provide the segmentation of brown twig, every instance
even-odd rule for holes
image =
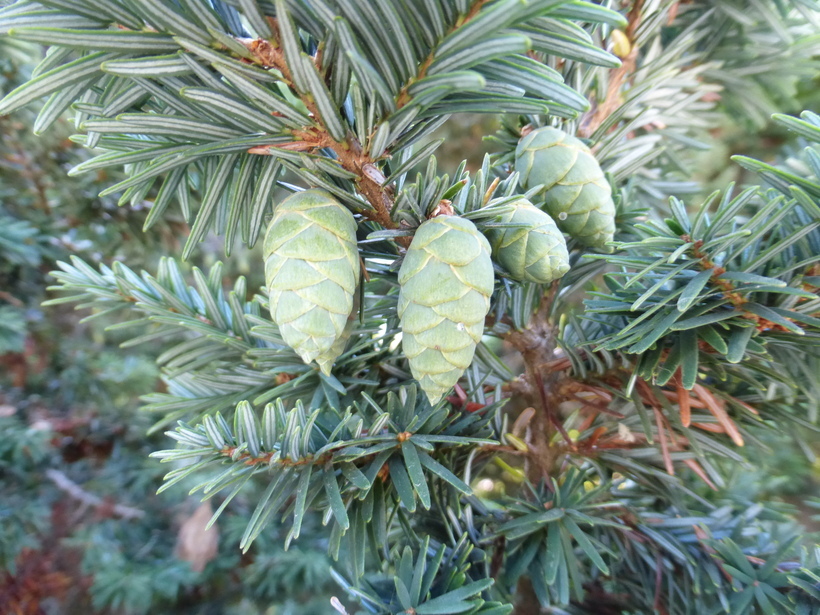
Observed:
[[[344,141],[338,141],[332,138],[321,123],[321,114],[310,92],[296,92],[315,121],[315,125],[292,131],[294,142],[252,148],[248,153],[261,154],[271,153],[271,148],[280,148],[299,151],[308,151],[321,147],[327,147],[333,150],[340,165],[346,170],[356,175],[356,188],[373,207],[373,211],[363,211],[362,215],[388,229],[395,229],[399,226],[391,217],[394,200],[393,190],[384,184],[384,177],[379,173],[374,173],[376,159],[367,153],[354,135],[348,134]],[[293,76],[282,50],[279,39],[275,34],[272,40],[259,39],[241,42],[248,48],[257,64],[267,68],[273,68],[281,73],[283,81],[295,90]],[[401,89],[396,100],[397,107],[401,108],[413,100],[408,91],[412,84],[424,78],[435,58],[437,47],[419,64],[416,74]],[[476,17],[480,11],[490,0],[475,0],[470,8],[450,29],[447,34],[457,30]],[[397,237],[396,242],[405,247],[409,246],[412,237]],[[269,18],[273,31],[278,32],[280,27],[276,19]],[[320,66],[320,49],[313,61]],[[444,205],[437,213],[442,214],[450,213]]]
[[[720,289],[725,299],[731,303],[734,308],[742,312],[742,317],[755,323],[755,328],[759,331],[780,331],[785,332],[789,330],[781,324],[773,322],[747,310],[744,306],[748,303],[748,298],[737,292],[737,286],[730,281],[720,277],[728,271],[724,267],[718,266],[707,253],[703,252],[702,248],[704,244],[703,240],[694,241],[687,235],[683,235],[682,240],[693,243],[690,251],[693,257],[697,259],[702,270],[713,270],[709,281]],[[799,323],[794,323],[798,326],[803,326]]]
[[[641,21],[643,6],[646,0],[635,0],[627,16],[628,25],[625,30],[625,35],[630,45],[629,53],[623,59],[621,66],[612,70],[603,102],[592,108],[582,119],[580,123],[579,134],[584,137],[589,138],[613,112],[620,105],[621,97],[621,89],[624,83],[635,71],[639,53],[639,49],[635,42],[635,35]]]
[[[0,290],[0,299],[4,300],[13,306],[22,308],[25,304],[21,300],[16,297],[5,291]]]
[[[374,166],[375,160],[365,152],[355,136],[349,134],[344,142],[333,139],[321,123],[321,112],[309,92],[298,92],[300,98],[312,117],[317,121],[315,125],[292,131],[295,141],[284,144],[251,148],[250,153],[269,153],[270,147],[280,147],[291,150],[306,151],[321,147],[327,147],[333,150],[341,167],[356,175],[356,187],[373,207],[373,211],[365,211],[361,214],[388,229],[394,229],[398,226],[392,219],[390,214],[393,204],[393,196],[390,189],[379,182],[367,169]],[[274,38],[273,42],[262,39],[242,41],[260,65],[278,70],[282,75],[283,81],[295,89],[292,74],[278,40]],[[403,245],[408,246],[410,237],[401,237],[396,240]],[[273,28],[276,32],[280,26],[275,19],[270,19]]]
[[[287,457],[282,457],[274,460],[274,456],[277,452],[267,452],[254,456],[245,451],[236,457],[236,461],[240,461],[249,466],[268,465],[276,465],[284,467],[294,467],[308,465],[322,465],[330,456],[323,456],[315,459],[311,454],[297,460],[293,460]],[[225,447],[218,452],[223,456],[233,458],[236,453],[237,447]]]
[[[145,513],[143,510],[120,504],[110,504],[100,497],[86,491],[76,483],[71,480],[61,471],[54,469],[48,469],[45,473],[46,477],[54,483],[58,488],[83,504],[95,508],[110,511],[114,515],[126,519],[136,519],[144,517]]]
[[[425,77],[427,72],[434,60],[439,47],[434,47],[425,59],[420,64],[416,75],[403,86],[396,101],[396,105],[399,109],[407,105],[412,99],[409,93],[409,89],[412,85]],[[469,22],[477,16],[483,6],[487,4],[490,0],[476,0],[467,12],[460,18],[456,22],[444,35],[445,38]]]
[[[19,172],[20,176],[28,180],[33,188],[33,192],[36,196],[35,203],[37,208],[47,213],[52,212],[48,201],[46,180],[48,175],[38,166],[32,153],[20,140],[18,131],[13,124],[5,118],[0,118],[0,131],[7,143],[13,147],[16,153],[13,157],[13,162],[18,163],[21,168]]]

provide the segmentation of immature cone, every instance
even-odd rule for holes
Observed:
[[[525,225],[517,228],[490,228],[486,233],[492,247],[493,255],[497,263],[504,267],[516,280],[546,284],[562,277],[569,269],[569,260],[565,238],[549,215],[532,205],[527,199],[522,198],[509,204],[513,209],[500,217],[500,222]]]
[[[407,252],[399,273],[400,290],[398,308],[402,332],[402,345],[413,375],[433,405],[455,385],[471,362],[484,330],[484,320],[489,309],[494,280],[489,243],[471,221],[453,216],[439,216],[423,223],[418,229]]]
[[[265,269],[272,319],[276,323],[285,342],[307,363],[322,357],[321,371],[328,374],[334,360],[342,351],[344,344],[332,351],[334,344],[343,334],[354,304],[354,296],[360,277],[360,264],[356,240],[357,226],[352,214],[325,191],[313,189],[294,194],[280,203],[276,208],[264,241]]]
[[[545,188],[542,194],[547,212],[555,219],[560,229],[587,246],[600,248],[613,239],[615,228],[615,210],[610,187],[598,163],[587,146],[578,139],[552,127],[544,127],[532,131],[520,140],[516,149],[515,169],[519,172],[521,184],[526,188],[543,184]]]

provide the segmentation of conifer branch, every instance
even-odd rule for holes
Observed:
[[[579,135],[589,138],[621,103],[621,89],[625,83],[636,69],[639,48],[635,41],[635,34],[641,22],[643,14],[642,10],[645,0],[635,0],[627,16],[628,24],[624,32],[624,37],[629,46],[628,53],[623,57],[621,66],[612,70],[608,83],[604,100],[590,110],[579,122]]]
[[[373,211],[363,210],[362,215],[376,222],[386,229],[394,229],[399,227],[391,217],[394,200],[391,190],[379,182],[376,175],[369,170],[376,169],[376,161],[365,152],[355,136],[349,133],[346,142],[337,142],[323,126],[320,112],[309,92],[297,92],[298,96],[315,120],[316,125],[292,131],[297,142],[293,144],[274,145],[269,147],[282,147],[288,149],[296,149],[297,143],[302,144],[299,148],[314,149],[326,147],[332,149],[342,167],[357,176],[356,186],[373,207]],[[268,18],[275,38],[271,41],[260,39],[249,41],[242,41],[261,66],[274,68],[282,74],[284,82],[295,90],[293,77],[276,34],[280,26],[276,19]],[[249,150],[249,153],[263,153],[266,146],[258,146]],[[405,245],[409,245],[409,238],[401,237],[396,240]]]
[[[55,275],[64,301],[95,309],[92,318],[132,315],[113,330],[138,329],[127,345],[151,344],[167,388],[142,397],[176,444],[153,455],[171,465],[163,489],[187,486],[224,498],[216,514],[232,510],[248,517],[240,548],[247,549],[280,520],[286,546],[321,523],[336,579],[350,598],[372,613],[458,613],[504,615],[550,609],[586,613],[744,610],[760,591],[779,605],[810,599],[816,574],[769,575],[796,552],[792,543],[755,537],[784,535],[773,511],[729,490],[725,467],[740,467],[769,436],[775,443],[816,429],[817,264],[820,183],[815,149],[797,171],[740,159],[783,195],[755,187],[696,205],[676,199],[699,189],[685,167],[698,139],[731,107],[730,97],[705,99],[722,86],[741,92],[751,83],[789,98],[794,78],[809,73],[813,41],[796,44],[811,20],[774,12],[775,0],[762,0],[741,15],[737,0],[619,1],[626,18],[598,2],[547,0],[179,0],[19,2],[0,10],[0,32],[55,46],[31,80],[0,101],[2,112],[48,97],[38,130],[73,108],[86,145],[105,150],[77,167],[77,173],[124,165],[127,178],[106,190],[136,204],[152,201],[146,229],[177,205],[191,227],[184,258],[211,232],[252,247],[264,231],[277,187],[285,170],[312,189],[290,198],[317,213],[308,230],[271,220],[265,248],[266,269],[290,272],[265,280],[269,293],[256,295],[230,265],[186,271],[164,258],[154,275],[74,260]],[[445,174],[430,135],[454,113],[505,114],[499,152],[473,171],[464,160],[454,174]],[[580,152],[571,174],[583,187],[576,197],[545,186],[557,159],[556,141]],[[309,327],[336,313],[326,336],[334,345],[312,359],[281,306]],[[320,254],[326,230],[344,228],[338,268]],[[820,117],[809,113],[786,121],[803,137],[820,142]],[[395,249],[439,226],[445,232],[399,261]],[[584,203],[596,205],[598,221],[571,219]],[[774,101],[740,103],[765,120]],[[596,137],[594,156],[573,134]],[[615,56],[601,48],[600,33],[608,31]],[[793,38],[781,46],[756,43]]]
[[[416,75],[407,81],[401,89],[396,100],[396,104],[397,108],[402,108],[412,101],[412,97],[409,93],[409,89],[413,84],[426,77],[427,72],[434,60],[438,51],[438,45],[430,51],[428,55],[419,65]],[[464,26],[476,17],[479,13],[482,7],[486,5],[490,0],[473,0],[469,10],[448,30],[443,38],[445,38]]]
[[[727,269],[715,263],[709,254],[702,251],[704,240],[696,240],[690,250],[693,257],[698,260],[702,271],[713,271],[710,281],[722,291],[724,297],[734,308],[743,312],[743,317],[753,322],[757,331],[775,331],[788,332],[788,328],[765,318],[748,310],[744,306],[749,302],[749,298],[738,292],[738,286],[731,281],[720,277],[727,273]],[[802,324],[786,318],[797,327],[802,327]],[[686,241],[693,241],[686,235],[682,237]]]

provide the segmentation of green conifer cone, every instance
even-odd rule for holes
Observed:
[[[425,222],[418,228],[399,271],[400,290],[398,312],[401,322],[403,349],[408,359],[412,373],[432,404],[437,403],[456,383],[471,362],[484,330],[484,319],[489,310],[494,278],[489,243],[471,221],[455,216],[440,216]]]
[[[587,246],[600,248],[613,239],[615,228],[615,210],[610,187],[600,166],[588,147],[576,138],[552,127],[543,127],[532,131],[520,140],[516,149],[515,169],[519,172],[521,185],[527,188],[543,184],[545,188],[542,194],[547,212],[555,219],[560,229]]]
[[[357,225],[352,214],[325,191],[314,189],[294,194],[283,201],[276,207],[264,241],[265,269],[272,319],[278,326],[283,339],[307,363],[323,356],[323,371],[328,370],[345,345],[336,348],[336,354],[331,357],[331,349],[343,334],[353,307],[355,293],[360,277],[360,264],[356,238]]]
[[[527,225],[519,228],[490,228],[486,234],[490,242],[496,262],[503,266],[516,280],[546,284],[562,277],[569,269],[569,260],[565,238],[549,215],[534,206],[526,199],[522,198],[509,204],[513,209],[502,216],[498,222]]]

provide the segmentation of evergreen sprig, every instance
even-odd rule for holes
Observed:
[[[601,613],[808,613],[817,607],[814,564],[797,550],[791,509],[752,502],[732,492],[731,467],[749,462],[744,447],[759,451],[786,432],[809,451],[806,434],[817,430],[817,384],[808,377],[818,362],[819,157],[811,144],[796,167],[738,158],[774,188],[724,189],[695,207],[678,198],[701,190],[688,167],[707,132],[739,113],[752,125],[795,94],[794,78],[816,72],[815,1],[757,2],[748,15],[732,0],[715,3],[635,0],[624,16],[600,4],[571,0],[332,0],[40,0],[20,0],[0,11],[0,29],[24,40],[53,45],[30,79],[0,102],[3,113],[48,96],[35,125],[40,132],[71,108],[83,144],[103,151],[74,169],[75,173],[124,165],[127,178],[105,189],[123,204],[153,200],[145,230],[167,218],[173,202],[191,227],[181,256],[188,259],[210,231],[223,236],[228,257],[238,242],[253,248],[282,189],[318,188],[350,210],[364,278],[351,337],[329,377],[300,360],[265,314],[271,306],[240,277],[225,291],[222,266],[191,270],[192,284],[174,260],[163,259],[155,275],[74,260],[55,273],[64,301],[104,314],[131,313],[116,329],[139,329],[130,344],[158,342],[168,392],[147,395],[148,409],[162,415],[155,428],[177,422],[175,449],[154,454],[174,465],[165,488],[183,483],[208,497],[225,494],[217,515],[253,486],[260,490],[239,540],[244,550],[280,525],[287,545],[300,536],[311,511],[329,526],[327,544],[341,587],[368,612],[377,613]],[[398,272],[418,228],[440,215],[458,215],[481,251],[480,233],[517,227],[500,221],[518,199],[538,199],[549,186],[523,188],[512,164],[520,137],[546,125],[583,137],[607,174],[595,176],[606,195],[614,187],[617,232],[613,255],[595,253],[569,239],[569,274],[548,285],[518,282],[498,262],[482,340],[459,386],[435,406],[418,392],[401,345]],[[463,161],[452,174],[441,173],[433,135],[453,113],[504,113],[497,152],[472,173]],[[810,113],[780,120],[808,141],[817,141],[820,122]],[[735,94],[744,87],[772,90],[774,98],[743,104]],[[505,343],[524,363],[517,374],[498,355]]]
[[[147,229],[176,197],[180,202],[183,216],[193,224],[183,255],[187,258],[209,229],[225,235],[228,254],[237,233],[248,246],[256,242],[280,173],[288,168],[389,229],[396,226],[389,217],[391,160],[406,161],[412,145],[433,131],[447,114],[463,111],[537,113],[563,107],[571,117],[588,106],[554,71],[533,68],[523,54],[532,46],[549,50],[549,41],[576,42],[542,29],[534,42],[515,28],[521,23],[559,8],[562,3],[543,0],[530,5],[513,0],[493,3],[431,3],[421,8],[395,1],[372,6],[368,2],[342,3],[337,10],[320,2],[267,5],[268,14],[251,3],[240,5],[247,13],[220,2],[216,14],[204,0],[179,8],[152,1],[129,7],[115,3],[76,13],[59,4],[57,14],[96,21],[93,26],[61,29],[49,27],[55,11],[41,11],[32,3],[18,3],[0,11],[0,29],[26,39],[53,44],[69,51],[56,61],[52,54],[35,70],[38,76],[9,94],[0,105],[1,114],[50,94],[45,110],[51,121],[72,104],[80,91],[90,91],[79,106],[75,122],[90,134],[82,142],[110,150],[76,168],[74,173],[128,164],[128,178],[105,191],[122,193],[120,203],[139,201],[164,174]],[[592,51],[576,52],[577,60],[617,65],[617,59],[588,45]],[[620,15],[600,8],[583,13],[585,2],[576,8],[585,19],[620,22]],[[187,184],[198,186],[202,204],[193,218]],[[306,41],[297,40],[296,27],[310,36]],[[49,127],[40,112],[39,129]],[[515,67],[504,72],[504,62]]]

